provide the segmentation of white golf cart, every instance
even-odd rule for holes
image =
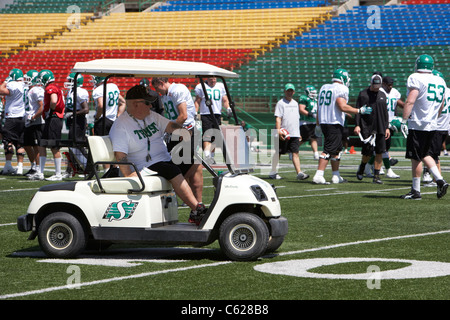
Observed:
[[[251,175],[248,169],[237,169],[231,164],[227,164],[227,170],[219,174],[196,154],[205,168],[213,175],[214,195],[207,212],[199,225],[179,222],[177,199],[169,182],[163,178],[152,173],[138,172],[138,177],[130,178],[121,177],[101,178],[95,168],[99,164],[116,163],[109,136],[89,136],[86,147],[92,166],[92,179],[59,183],[43,186],[34,196],[25,215],[18,217],[18,230],[31,233],[28,240],[38,238],[42,250],[50,257],[66,258],[78,256],[89,245],[106,245],[123,242],[171,245],[206,245],[218,240],[222,251],[231,260],[244,261],[253,260],[280,247],[288,230],[287,219],[281,216],[280,204],[273,186],[263,180]],[[76,63],[72,71],[76,73],[75,80],[80,74],[106,77],[105,83],[110,77],[150,77],[163,76],[171,78],[181,78],[195,77],[199,79],[206,94],[203,78],[214,76],[222,79],[237,123],[234,106],[224,78],[237,78],[238,74],[204,63],[156,60],[122,59],[105,59]],[[225,142],[222,147],[225,158],[227,151]]]

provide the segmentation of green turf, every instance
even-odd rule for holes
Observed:
[[[277,253],[254,262],[228,262],[221,253],[217,242],[201,249],[186,248],[183,253],[168,250],[162,258],[170,261],[163,263],[140,261],[140,265],[126,268],[79,264],[73,261],[66,263],[39,262],[46,258],[41,256],[37,240],[27,241],[28,234],[19,232],[14,224],[18,216],[25,213],[32,196],[40,186],[51,182],[30,182],[21,177],[0,177],[0,285],[0,296],[13,295],[10,299],[95,299],[208,300],[379,300],[418,299],[447,300],[450,296],[450,276],[397,280],[381,280],[380,289],[369,289],[366,280],[316,279],[264,273],[254,270],[255,265],[300,259],[349,257],[449,262],[448,245],[450,240],[449,195],[440,200],[436,199],[436,189],[422,187],[422,201],[404,201],[398,197],[407,192],[411,184],[409,164],[400,153],[396,156],[400,161],[394,169],[401,179],[383,179],[384,185],[374,185],[368,177],[359,182],[354,175],[361,155],[345,155],[342,160],[341,175],[350,181],[345,184],[321,186],[310,183],[317,166],[310,152],[301,152],[301,165],[311,176],[308,180],[299,182],[286,155],[282,157],[280,170],[281,180],[267,180],[275,184],[284,216],[289,219],[289,233]],[[115,245],[100,254],[89,253],[86,257],[106,260],[123,259],[124,255],[136,255],[141,259],[152,259],[161,250],[142,245]],[[310,270],[319,273],[351,274],[364,272],[371,263],[355,262],[322,267]],[[64,288],[73,273],[69,267],[79,266],[81,289]],[[205,171],[204,203],[210,203],[213,193],[212,180]],[[383,270],[403,269],[407,262],[373,262]],[[443,156],[443,176],[450,181],[449,161]],[[180,221],[187,220],[188,210],[180,207]],[[256,175],[265,179],[268,168],[262,172],[257,170]],[[330,181],[331,173],[328,167],[325,176]],[[94,281],[107,280],[103,284]],[[36,290],[50,291],[32,293]]]

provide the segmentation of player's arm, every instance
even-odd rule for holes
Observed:
[[[343,112],[353,114],[363,113],[361,110],[364,108],[354,108],[347,104],[346,100],[343,98],[340,97],[336,99],[336,103],[339,109]]]
[[[299,103],[299,110],[300,114],[307,116],[308,116],[309,112],[306,109],[306,105],[304,104]]]
[[[7,89],[7,83],[5,80],[0,86],[0,95],[9,95],[10,93],[9,89]]]
[[[126,102],[123,96],[121,95],[119,95],[118,105],[118,109],[117,116],[118,118],[124,111],[125,113],[126,107]]]
[[[50,96],[50,102],[49,106],[51,110],[55,110],[57,106],[58,99],[58,95],[56,93],[52,93]]]
[[[188,117],[187,110],[187,106],[186,102],[183,102],[177,105],[178,112],[178,116],[175,120],[178,124],[182,126],[187,119]]]
[[[404,121],[408,119],[412,111],[412,109],[417,98],[419,94],[419,90],[417,89],[411,89],[407,97],[405,104],[403,108],[403,119]]]
[[[99,120],[100,118],[103,114],[103,97],[98,97],[96,101],[97,108],[96,109],[95,120]]]
[[[40,100],[38,102],[39,107],[35,114],[31,117],[32,122],[33,121],[37,119],[42,116],[43,110],[43,102],[44,101]]]

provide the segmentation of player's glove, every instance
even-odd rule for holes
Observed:
[[[361,114],[371,114],[372,112],[372,108],[367,106],[368,105],[366,105],[362,106],[360,109],[359,107],[358,113]]]
[[[406,138],[407,138],[409,131],[407,124],[407,120],[405,119],[403,119],[401,125],[401,131],[405,139]]]
[[[231,119],[233,117],[233,113],[231,108],[227,108],[229,109],[226,109],[227,115],[227,117]]]
[[[73,117],[73,112],[66,112],[64,115],[64,119],[68,119],[72,117]]]

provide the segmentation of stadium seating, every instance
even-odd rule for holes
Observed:
[[[71,0],[14,0],[13,4],[7,4],[4,8],[0,10],[0,14],[8,13],[9,14],[19,14],[30,13],[34,14],[39,13],[39,14],[44,13],[70,13],[72,8],[71,6],[76,5],[78,10],[83,13],[90,12],[100,4],[104,2],[100,0],[95,1],[89,0],[78,0],[75,2]]]

